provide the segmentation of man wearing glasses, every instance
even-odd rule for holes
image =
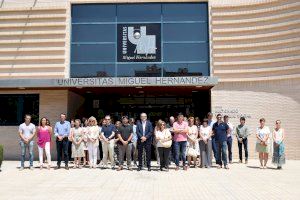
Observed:
[[[222,168],[222,163],[224,166],[225,169],[229,169],[227,161],[227,138],[230,133],[230,131],[229,127],[226,123],[222,121],[222,117],[221,114],[218,114],[217,117],[217,122],[215,123],[214,124],[212,129],[214,134],[216,145],[217,155],[217,159],[216,164],[218,165],[218,169]]]
[[[141,119],[137,124],[136,132],[137,134],[138,139],[137,140],[138,152],[138,156],[139,164],[138,171],[142,170],[142,160],[143,150],[145,150],[146,154],[146,158],[148,171],[151,171],[151,145],[152,141],[153,129],[151,122],[148,120],[147,119],[147,114],[145,113],[141,113],[140,118]]]
[[[106,168],[107,168],[107,163],[108,155],[111,163],[111,168],[113,169],[115,168],[114,155],[114,147],[115,129],[116,129],[114,125],[112,124],[111,123],[111,117],[108,115],[106,115],[104,119],[105,121],[104,125],[103,125],[101,130],[102,142],[103,160],[103,167]]]

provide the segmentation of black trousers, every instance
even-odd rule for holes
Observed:
[[[102,161],[103,157],[103,151],[102,146],[102,142],[99,142],[99,149],[100,163]]]
[[[147,167],[150,168],[151,166],[151,140],[145,141],[147,142],[141,142],[139,139],[137,143],[138,151],[138,155],[139,167],[142,167],[143,163],[143,150],[145,150],[146,154],[146,159]]]
[[[241,144],[238,140],[239,157],[239,159],[242,160],[242,146],[244,145],[245,156],[245,160],[248,160],[248,142],[247,138],[243,139],[242,138],[242,142]]]
[[[169,163],[169,154],[170,156],[171,146],[170,148],[158,147],[158,151],[160,160],[160,168],[163,168],[164,167],[168,169]]]
[[[69,143],[68,138],[64,138],[62,141],[56,140],[57,157],[57,166],[60,166],[61,165],[62,157],[62,153],[63,153],[65,165],[68,166],[68,149]]]

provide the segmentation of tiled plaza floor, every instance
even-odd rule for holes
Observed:
[[[140,172],[124,170],[120,172],[109,169],[104,170],[98,169],[71,169],[67,171],[63,168],[59,170],[51,170],[35,168],[32,172],[28,169],[21,171],[18,170],[19,162],[13,161],[8,161],[4,162],[0,174],[0,200],[15,199],[49,199],[62,199],[67,200],[80,199],[117,199],[140,200],[144,199],[159,200],[165,200],[186,199],[190,200],[209,199],[247,199],[251,200],[256,199],[300,199],[300,161],[288,161],[283,170],[276,170],[270,163],[268,169],[263,170],[258,168],[258,160],[250,160],[248,165],[235,163],[230,165],[230,170],[213,168],[209,169],[192,168],[187,171],[176,171],[172,169],[168,172],[161,172],[157,170],[155,161],[153,169],[151,172],[145,170]]]

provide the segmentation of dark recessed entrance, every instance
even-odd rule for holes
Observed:
[[[180,112],[187,116],[197,116],[202,119],[210,109],[211,105],[210,96],[210,88],[206,87],[201,88],[191,87],[134,87],[124,87],[122,88],[91,88],[73,89],[71,90],[85,98],[83,105],[78,110],[75,117],[89,116],[93,115],[99,119],[103,118],[105,114],[110,114],[114,120],[119,120],[122,115],[126,115],[138,119],[141,112],[146,112],[153,123],[159,119],[165,120],[171,116],[175,116]]]

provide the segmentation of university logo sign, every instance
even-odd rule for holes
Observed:
[[[118,48],[117,52],[118,62],[161,62],[161,29],[160,24],[156,24],[152,23],[153,24],[118,24],[118,36],[117,40],[118,44]]]

